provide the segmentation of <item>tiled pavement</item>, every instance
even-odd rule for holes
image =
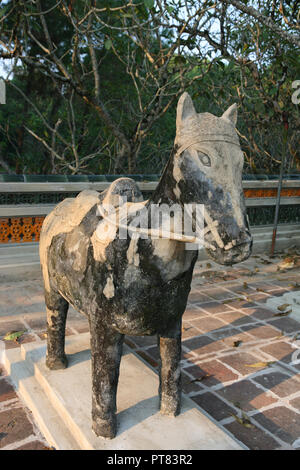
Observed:
[[[211,262],[197,263],[188,305],[183,320],[182,367],[183,391],[220,424],[251,449],[300,449],[300,364],[295,359],[300,348],[300,322],[264,305],[269,297],[282,295],[290,290],[300,290],[299,277],[299,256],[293,257],[292,267],[280,269],[281,258],[270,259],[265,257],[254,257],[243,263],[226,269]],[[10,331],[26,331],[17,341],[3,341],[6,348],[18,347],[21,342],[45,340],[45,319],[41,280],[10,283],[0,285],[0,341]],[[0,379],[0,449],[45,449],[47,445],[34,423],[29,411],[24,407],[2,369]],[[157,369],[158,353],[155,337],[126,337],[126,343],[141,357]],[[71,309],[66,327],[68,336],[89,330],[86,319]]]

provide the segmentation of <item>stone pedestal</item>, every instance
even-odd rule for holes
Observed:
[[[66,370],[50,371],[45,366],[46,345],[42,343],[27,343],[18,348],[5,351],[4,357],[5,365],[15,386],[23,399],[32,412],[41,430],[50,444],[59,449],[145,450],[150,449],[160,450],[243,449],[242,444],[238,443],[211,420],[204,413],[191,399],[183,396],[182,413],[174,419],[161,415],[158,410],[158,379],[157,374],[125,347],[121,363],[120,378],[118,390],[118,433],[115,439],[109,440],[97,437],[91,429],[91,382],[89,333],[66,338],[66,351],[70,365]]]

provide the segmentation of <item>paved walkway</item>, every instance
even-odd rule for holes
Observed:
[[[299,291],[300,256],[296,253],[288,256],[284,254],[272,259],[265,256],[258,256],[231,268],[225,268],[212,262],[197,262],[192,287],[183,323],[182,363],[183,391],[220,424],[251,449],[300,449],[300,365],[295,359],[300,348],[300,321],[290,317],[288,308],[281,310],[266,307],[266,301],[272,297],[279,297],[291,290]],[[13,348],[24,342],[45,341],[45,316],[41,280],[5,283],[0,285],[0,336],[6,348]],[[30,413],[22,403],[11,386],[5,371],[0,370],[0,449],[46,449],[48,445],[35,425]],[[126,343],[153,367],[157,369],[158,353],[155,337],[126,337]],[[68,318],[67,335],[73,335],[88,331],[87,320],[71,308]],[[25,331],[16,341],[3,339],[11,331]]]

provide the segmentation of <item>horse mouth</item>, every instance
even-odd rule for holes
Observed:
[[[231,248],[226,250],[217,246],[215,249],[207,248],[206,249],[207,254],[217,263],[223,265],[231,265],[243,262],[249,258],[252,252],[252,243],[253,245],[252,236],[248,240],[237,244]]]

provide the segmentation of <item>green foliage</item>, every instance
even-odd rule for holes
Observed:
[[[7,88],[7,104],[0,107],[0,152],[11,169],[19,173],[112,173],[118,170],[115,163],[123,149],[117,130],[121,132],[131,147],[134,159],[133,172],[155,173],[161,171],[171,151],[175,135],[176,105],[179,93],[186,89],[192,94],[197,111],[220,115],[235,101],[239,106],[238,128],[245,157],[245,171],[274,172],[278,170],[283,149],[283,112],[289,114],[289,151],[291,169],[300,167],[299,140],[300,108],[291,102],[292,82],[300,78],[300,54],[289,43],[247,15],[229,7],[222,11],[222,2],[190,0],[186,2],[175,0],[163,1],[164,9],[163,19],[156,0],[137,0],[132,2],[95,0],[62,2],[54,9],[54,2],[47,0],[41,2],[43,11],[49,11],[45,16],[54,51],[65,68],[64,74],[48,49],[49,45],[34,3],[9,0],[0,9],[0,32],[5,43],[16,33],[21,60],[16,61],[11,81]],[[261,10],[286,32],[291,28],[286,22],[295,22],[297,17],[296,2],[284,2],[284,10],[272,9],[273,2],[261,1]],[[96,86],[91,47],[93,47],[99,76],[100,95],[95,97]],[[88,154],[92,157],[74,170],[76,153],[83,160]],[[218,28],[224,12],[223,32],[225,36],[222,45]],[[92,5],[98,9],[98,16],[86,15]],[[197,8],[204,26],[197,29],[196,14]],[[87,34],[77,34],[78,25],[84,25]],[[245,5],[255,6],[257,2],[243,1]],[[109,119],[103,119],[103,109],[109,114]],[[125,161],[124,171],[129,171],[130,164]],[[4,25],[1,20],[4,15],[8,15]],[[185,24],[185,34],[178,35]],[[72,81],[66,80],[66,73],[70,74]]]

